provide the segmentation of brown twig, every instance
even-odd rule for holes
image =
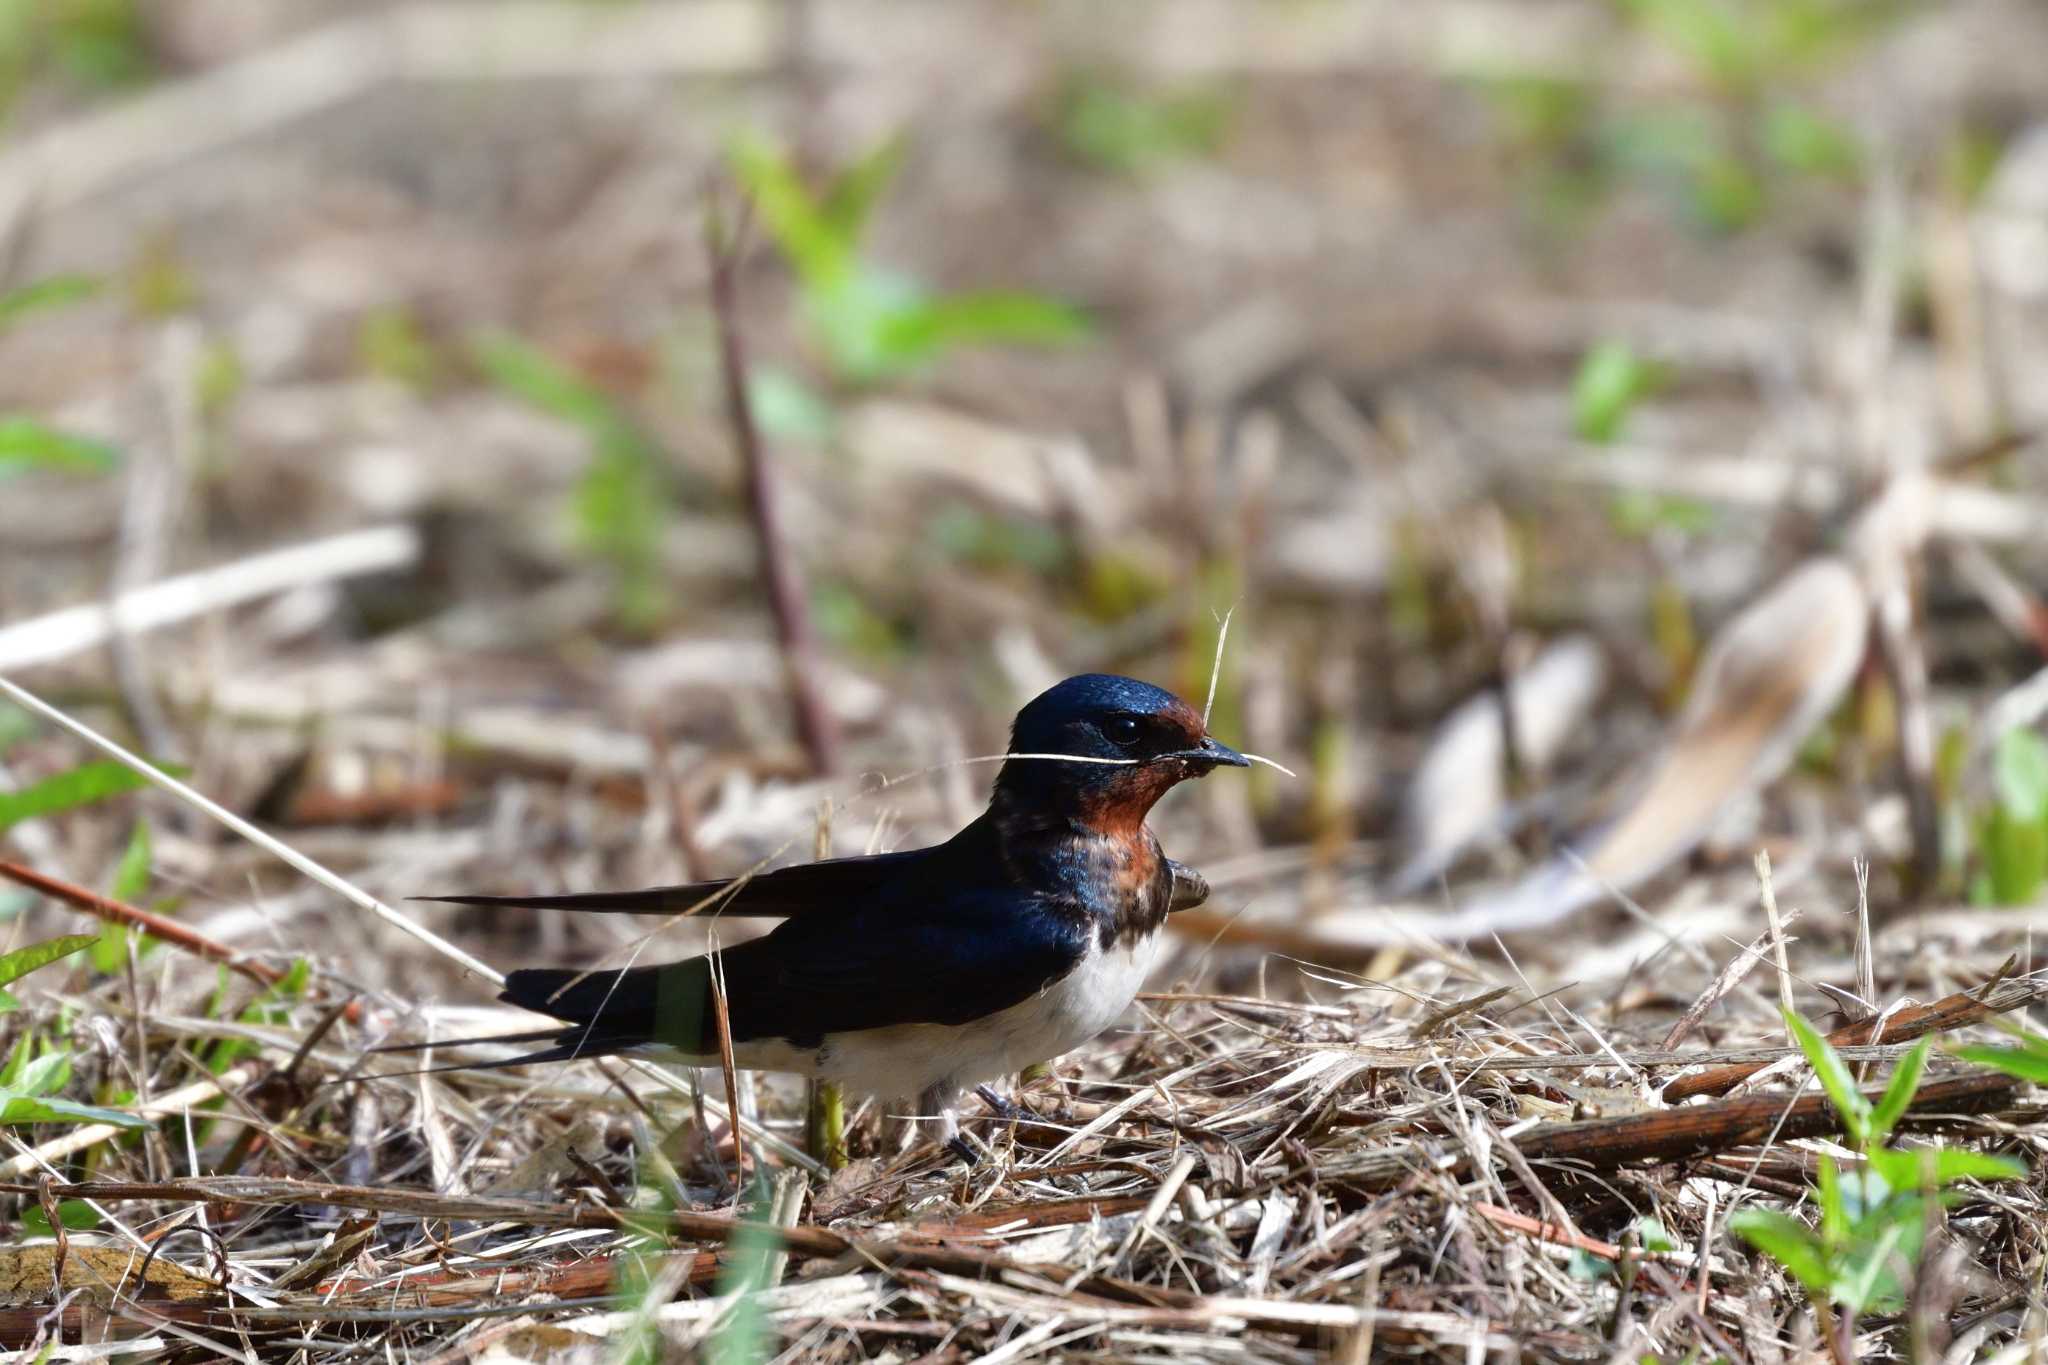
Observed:
[[[1823,1095],[1809,1095],[1790,1102],[1782,1094],[1762,1096],[1571,1123],[1545,1125],[1515,1136],[1515,1144],[1531,1162],[1571,1161],[1597,1171],[1635,1162],[1713,1155],[1764,1142],[1821,1136],[1841,1131],[1841,1121]],[[1909,1130],[1943,1125],[1956,1114],[2000,1109],[2013,1099],[2024,1083],[1996,1073],[1977,1073],[1922,1085],[1901,1124]],[[1358,1188],[1375,1189],[1396,1186],[1426,1164],[1448,1173],[1464,1170],[1470,1156],[1464,1153],[1435,1153],[1419,1145],[1370,1149],[1349,1158],[1327,1158],[1315,1168],[1322,1179]]]
[[[2031,978],[1988,982],[1974,991],[1958,992],[1927,1005],[1901,1010],[1883,1017],[1880,1036],[1871,1037],[1877,1018],[1852,1022],[1826,1035],[1830,1043],[1839,1046],[1908,1042],[1926,1034],[1960,1028],[2026,1006],[2048,995],[2048,985]],[[1665,1102],[1674,1104],[1696,1096],[1725,1094],[1769,1063],[1753,1062],[1719,1066],[1671,1081],[1661,1093]]]
[[[715,212],[706,222],[711,298],[717,327],[724,402],[732,437],[745,471],[748,507],[755,531],[761,576],[774,616],[798,734],[817,773],[830,775],[839,771],[839,739],[837,723],[818,690],[816,652],[803,583],[782,531],[774,469],[753,416],[748,386],[748,365],[737,305],[738,247],[724,234]]]
[[[221,964],[259,985],[270,988],[284,978],[284,971],[252,959],[169,918],[102,895],[11,861],[0,860],[0,876],[103,920],[130,927],[206,959]],[[351,1001],[344,1008],[344,1016],[352,1023],[360,1022],[360,1003]]]
[[[1625,1250],[1617,1244],[1590,1237],[1573,1229],[1483,1202],[1475,1202],[1469,1206],[1472,1213],[1500,1227],[1525,1234],[1539,1240],[1569,1247],[1609,1261],[1619,1261]],[[1630,1253],[1639,1259],[1659,1259],[1689,1265],[1696,1260],[1694,1253],[1679,1251],[1644,1251],[1639,1249]]]
[[[1783,1095],[1761,1096],[1535,1129],[1516,1138],[1517,1144],[1530,1159],[1585,1161],[1598,1168],[1644,1159],[1670,1159],[1718,1152],[1775,1138],[1780,1141],[1819,1136],[1841,1130],[1840,1119],[1823,1095],[1808,1095],[1788,1104]],[[1946,1115],[1994,1108],[2014,1096],[2024,1083],[1997,1073],[1976,1073],[1922,1085],[1907,1113]]]
[[[1092,1275],[1068,1287],[1061,1268],[1038,1269],[989,1252],[910,1236],[887,1242],[862,1241],[816,1225],[768,1226],[721,1215],[682,1210],[656,1214],[578,1204],[545,1203],[492,1197],[447,1195],[397,1187],[330,1185],[313,1181],[251,1177],[194,1177],[160,1182],[89,1181],[50,1185],[53,1198],[128,1200],[273,1206],[322,1205],[453,1221],[509,1222],[540,1226],[664,1231],[674,1236],[724,1245],[739,1235],[771,1235],[793,1255],[815,1259],[851,1255],[872,1266],[893,1271],[922,1270],[975,1277],[1008,1278],[1037,1287],[1064,1287],[1105,1299],[1159,1305],[1197,1306],[1203,1296],[1186,1291],[1136,1285],[1107,1275]],[[1094,1200],[1063,1201],[1060,1212],[1071,1221],[1086,1221],[1104,1210]],[[0,1194],[38,1195],[39,1185],[0,1182]]]
[[[746,1187],[747,1159],[740,1126],[741,1114],[737,1081],[737,1070],[722,962],[715,944],[710,954],[710,982],[721,1070],[735,1155],[734,1199],[736,1208]]]

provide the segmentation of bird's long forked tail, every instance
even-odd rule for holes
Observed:
[[[700,961],[622,969],[532,968],[509,973],[498,998],[503,1002],[563,1020],[563,1027],[510,1034],[379,1046],[371,1051],[381,1053],[417,1052],[440,1047],[547,1042],[554,1045],[510,1057],[424,1068],[425,1073],[496,1069],[613,1056],[661,1041],[685,1053],[701,1045],[706,1029],[709,977]]]
[[[369,1079],[378,1079],[457,1072],[501,1069],[613,1055],[618,1049],[592,1049],[586,1026],[570,1026],[562,1029],[542,1030],[524,1033],[381,1045],[368,1050],[376,1054],[418,1053],[434,1049],[550,1041],[554,1046],[509,1057],[453,1063],[404,1071],[378,1073]]]

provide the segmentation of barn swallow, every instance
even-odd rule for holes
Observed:
[[[544,896],[445,896],[426,899],[494,907],[659,914],[704,913],[782,918],[772,932],[719,952],[734,1057],[740,1068],[797,1073],[881,1097],[912,1097],[948,1148],[973,1158],[959,1134],[956,1105],[967,1088],[1066,1053],[1102,1032],[1127,1009],[1155,960],[1166,915],[1204,902],[1209,889],[1198,873],[1165,857],[1145,818],[1155,803],[1178,782],[1250,761],[1208,734],[1203,717],[1178,696],[1131,678],[1090,673],[1062,681],[1020,710],[986,811],[952,838],[933,847],[790,866],[748,877],[623,892]],[[710,1067],[720,1064],[708,956],[614,971],[535,967],[510,972],[499,999],[563,1021],[566,1027],[491,1040],[550,1045],[488,1066],[509,1066],[629,1053]]]

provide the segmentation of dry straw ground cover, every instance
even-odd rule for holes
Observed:
[[[566,0],[89,3],[0,16],[0,1358],[299,1361],[2021,1361],[2048,1340],[2038,951],[2048,873],[2048,455],[2048,13],[2026,0],[1859,6],[1814,0],[1461,0],[1447,4],[1122,0],[1118,8],[973,0]],[[899,1102],[848,1097],[837,1151],[822,1097],[786,1080],[618,1060],[533,1069],[438,1070],[503,1054],[443,1041],[413,1062],[371,1049],[534,1028],[490,1000],[513,967],[668,961],[759,925],[460,909],[407,898],[656,886],[941,840],[978,813],[1009,716],[1066,673],[1148,677],[1202,703],[1219,738],[1278,763],[1177,790],[1154,813],[1163,846],[1210,882],[1122,1023],[966,1121],[987,1155],[971,1168],[903,1130]]]

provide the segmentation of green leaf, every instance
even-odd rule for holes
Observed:
[[[2000,737],[1994,754],[1993,779],[1999,807],[2017,822],[2040,823],[2048,814],[2048,741],[2030,728],[2013,728]]]
[[[9,1082],[10,1088],[23,1095],[41,1097],[59,1093],[69,1081],[72,1070],[69,1052],[62,1049],[54,1049],[35,1058],[20,1068],[18,1077]]]
[[[2011,906],[2031,903],[2048,877],[2048,827],[2041,822],[2017,819],[2001,804],[1983,816],[1978,827],[1978,846],[1983,864],[1979,881],[1972,886],[1972,899],[1981,904]]]
[[[811,322],[836,372],[859,382],[874,382],[909,370],[928,358],[926,354],[909,352],[890,330],[894,320],[923,308],[928,295],[916,281],[900,273],[864,264],[818,289],[806,289],[805,304]]]
[[[17,469],[38,468],[80,473],[101,473],[113,469],[119,462],[118,451],[105,443],[61,432],[27,417],[0,418],[0,477]]]
[[[766,1320],[759,1301],[759,1292],[770,1287],[767,1276],[774,1253],[780,1243],[779,1232],[758,1221],[749,1220],[736,1229],[728,1251],[728,1264],[718,1286],[719,1294],[737,1296],[734,1305],[707,1345],[705,1358],[709,1365],[758,1365],[767,1358]]]
[[[1561,154],[1586,135],[1596,109],[1592,86],[1587,81],[1537,72],[1507,71],[1478,75],[1476,83],[1506,135],[1518,144],[1554,155]]]
[[[1634,1226],[1641,1246],[1645,1251],[1666,1252],[1679,1250],[1678,1245],[1658,1218],[1650,1215],[1643,1215],[1637,1219]]]
[[[630,630],[645,632],[658,625],[669,607],[668,583],[661,569],[662,540],[671,518],[673,497],[662,453],[602,391],[517,338],[496,334],[479,337],[472,348],[479,364],[495,383],[548,413],[582,428],[596,446],[573,494],[570,511],[578,547],[609,565],[614,574],[616,616]]]
[[[1898,1064],[1883,1095],[1871,1112],[1869,1132],[1872,1141],[1882,1141],[1887,1138],[1911,1102],[1925,1069],[1934,1039],[1929,1036],[1923,1038]]]
[[[93,277],[79,274],[63,274],[43,278],[0,294],[0,333],[24,317],[37,312],[55,310],[93,296],[101,287],[100,281]]]
[[[1852,1138],[1859,1145],[1867,1141],[1870,1132],[1871,1106],[1858,1090],[1852,1075],[1833,1048],[1803,1017],[1790,1010],[1780,1010],[1788,1026]]]
[[[1749,23],[1718,0],[1624,0],[1624,6],[1638,21],[1655,30],[1722,87],[1739,90],[1747,87],[1761,76],[1761,57]]]
[[[876,205],[900,169],[906,145],[902,136],[897,134],[884,140],[839,174],[830,187],[817,211],[823,227],[847,252],[855,249],[865,235]]]
[[[1762,140],[1768,154],[1783,167],[1806,174],[1841,179],[1853,179],[1860,167],[1863,152],[1853,132],[1841,124],[1798,104],[1780,104],[1770,109],[1764,118]]]
[[[357,343],[359,357],[368,372],[415,390],[424,391],[432,387],[440,372],[440,357],[412,314],[403,308],[383,307],[372,311],[361,323]]]
[[[504,333],[486,333],[474,339],[470,352],[488,379],[497,386],[520,397],[541,410],[598,434],[610,428],[617,420],[610,401],[591,384],[525,342]]]
[[[101,1224],[101,1218],[87,1202],[76,1200],[62,1200],[57,1203],[58,1222],[63,1228],[72,1231],[87,1231],[97,1229]],[[48,1216],[39,1205],[30,1204],[21,1209],[20,1220],[24,1232],[31,1236],[53,1236]]]
[[[140,899],[150,880],[153,852],[147,821],[137,821],[117,868],[109,895],[117,901],[130,902]],[[94,946],[91,959],[94,970],[104,975],[119,972],[127,966],[130,939],[140,937],[135,950],[139,957],[155,948],[158,942],[146,935],[136,936],[126,925],[110,924],[101,933]]]
[[[1879,1231],[1874,1242],[1858,1250],[1845,1268],[1848,1274],[1836,1278],[1833,1297],[1855,1314],[1877,1304],[1895,1305],[1901,1297],[1902,1270],[1917,1262],[1920,1245],[1924,1240],[1925,1209],[1916,1204],[1903,1211]]]
[[[33,1029],[23,1032],[10,1052],[4,1065],[0,1065],[0,1089],[16,1085],[35,1055],[36,1040]]]
[[[1634,407],[1663,383],[1663,368],[1638,357],[1626,344],[1611,340],[1598,343],[1584,356],[1574,380],[1571,401],[1575,434],[1584,440],[1605,445],[1618,437]]]
[[[915,361],[962,345],[1023,345],[1039,347],[1067,346],[1087,340],[1094,329],[1084,313],[1063,301],[1027,292],[991,290],[961,293],[930,299],[920,306],[896,314],[884,321],[884,345],[891,351]]]
[[[1700,500],[1642,489],[1621,489],[1612,494],[1609,503],[1609,519],[1621,534],[1637,538],[1646,538],[1656,531],[1668,529],[1690,535],[1712,531],[1719,522],[1719,513],[1713,504]]]
[[[1951,1055],[2033,1083],[2048,1085],[2048,1047],[2033,1045],[2021,1048],[2000,1047],[1985,1045],[1969,1045],[1954,1049]]]
[[[801,182],[791,161],[781,149],[757,136],[737,139],[728,147],[728,159],[743,187],[748,191],[767,229],[809,292],[835,288],[854,270],[854,245],[827,217]],[[841,218],[866,217],[867,207],[849,204],[840,209]]]
[[[2023,1163],[2008,1157],[1940,1145],[1914,1148],[1877,1148],[1866,1155],[1872,1171],[1881,1176],[1890,1190],[1924,1193],[1939,1190],[1966,1179],[1993,1181],[2025,1177],[2027,1171]]]
[[[1707,158],[1692,169],[1690,180],[1690,201],[1692,209],[1704,226],[1719,232],[1737,232],[1752,226],[1762,214],[1766,204],[1765,186],[1746,160],[1730,151]]]
[[[137,821],[117,868],[111,890],[113,898],[124,901],[132,901],[139,898],[147,888],[151,873],[153,854],[152,839],[147,821]]]
[[[1838,1247],[1847,1239],[1852,1215],[1838,1165],[1831,1157],[1823,1155],[1818,1164],[1816,1204],[1820,1217],[1820,1234],[1823,1245],[1830,1248]]]
[[[10,703],[0,702],[0,754],[20,740],[34,733],[37,727],[35,720],[28,712]]]
[[[1127,175],[1141,174],[1174,161],[1211,154],[1220,146],[1232,115],[1231,101],[1219,91],[1201,89],[1160,94],[1121,90],[1101,81],[1085,80],[1070,84],[1057,115],[1057,131],[1068,153],[1098,170]]]
[[[1575,1280],[1586,1282],[1595,1282],[1615,1277],[1617,1268],[1612,1261],[1575,1246],[1568,1260],[1568,1274]]]
[[[756,367],[750,376],[749,397],[755,418],[762,431],[773,438],[816,445],[830,441],[836,428],[837,415],[828,402],[788,371],[767,365]]]
[[[622,433],[601,441],[572,496],[572,515],[579,547],[612,567],[616,610],[620,622],[629,630],[644,632],[655,630],[667,613],[671,596],[662,567],[663,538],[671,517],[671,494],[657,453],[635,436]]]
[[[2028,1169],[2024,1162],[2012,1157],[1944,1146],[1936,1149],[1935,1176],[1938,1185],[1945,1186],[1966,1179],[1989,1181],[2027,1178]]]
[[[1776,1210],[1744,1209],[1731,1217],[1728,1227],[1740,1237],[1781,1264],[1816,1298],[1827,1296],[1831,1291],[1833,1276],[1827,1257],[1819,1240],[1809,1228],[1790,1216]]]
[[[0,1126],[58,1122],[100,1123],[134,1129],[150,1127],[150,1121],[121,1111],[74,1103],[67,1100],[27,1096],[0,1087]]]
[[[92,804],[146,786],[147,780],[134,770],[119,762],[103,760],[89,762],[50,777],[21,790],[0,794],[0,831],[24,820]]]
[[[126,965],[131,934],[126,925],[108,924],[95,940],[89,959],[93,972],[104,976],[118,974]]]
[[[4,986],[50,963],[91,946],[95,939],[93,935],[71,935],[26,946],[0,956],[0,986]],[[0,989],[0,1013],[20,1007],[19,1002],[5,991]]]

